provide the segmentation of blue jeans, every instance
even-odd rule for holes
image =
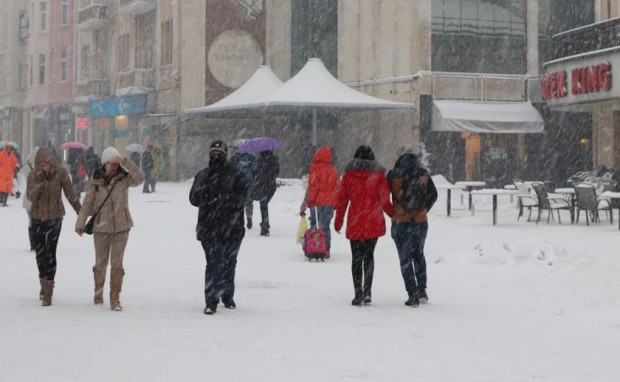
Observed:
[[[235,286],[234,281],[237,261],[237,257],[241,244],[241,240],[216,241],[217,240],[205,240],[201,242],[205,255],[206,260],[204,293],[205,295],[205,303],[218,303],[220,298],[224,301],[234,298]]]
[[[334,215],[334,207],[327,205],[319,206],[310,209],[310,228],[317,228],[317,218],[318,220],[318,226],[324,230],[326,239],[327,249],[330,250],[331,246],[331,231],[330,227],[331,221]]]
[[[407,293],[409,296],[425,291],[427,284],[426,263],[424,253],[424,247],[428,229],[428,223],[417,224],[412,221],[407,223],[393,223],[391,229],[391,235],[396,245],[399,255],[401,271]]]

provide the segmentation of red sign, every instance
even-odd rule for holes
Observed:
[[[88,126],[88,118],[86,117],[80,117],[76,119],[76,127],[77,129],[82,130],[86,129]]]
[[[602,64],[573,68],[569,79],[565,71],[559,71],[543,74],[541,80],[541,96],[543,100],[562,98],[568,96],[568,82],[570,78],[570,89],[572,95],[588,94],[602,92],[611,90],[612,85],[611,76],[611,65],[608,61]]]

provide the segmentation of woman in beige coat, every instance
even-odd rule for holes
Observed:
[[[140,185],[144,180],[144,176],[135,164],[130,159],[121,157],[118,151],[113,147],[108,147],[103,151],[101,161],[104,165],[94,172],[93,178],[90,182],[81,208],[78,217],[75,230],[82,237],[87,218],[96,212],[108,195],[110,195],[96,217],[93,231],[96,260],[93,269],[95,286],[94,303],[98,305],[103,303],[103,291],[108,262],[111,268],[110,283],[110,308],[115,311],[123,311],[119,299],[124,275],[123,258],[130,230],[133,224],[128,205],[128,188]]]

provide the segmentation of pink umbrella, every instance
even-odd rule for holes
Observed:
[[[71,142],[66,142],[58,146],[60,150],[77,149],[87,150],[88,147],[82,143],[80,142],[75,141]]]

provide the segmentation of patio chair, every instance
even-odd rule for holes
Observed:
[[[536,195],[532,194],[529,189],[527,185],[521,180],[515,179],[514,184],[518,192],[517,197],[517,201],[519,208],[519,212],[517,220],[523,215],[523,207],[528,208],[529,212],[528,216],[527,221],[530,221],[533,206],[534,207],[538,208],[538,200]]]
[[[557,211],[559,225],[561,223],[560,210],[568,210],[571,217],[571,223],[574,223],[574,214],[573,207],[570,202],[570,201],[562,197],[549,197],[546,189],[543,183],[535,182],[531,184],[535,191],[538,201],[538,217],[536,223],[538,223],[541,219],[542,210],[548,210],[548,215],[547,224],[553,216],[552,212]]]
[[[607,214],[611,214],[611,205],[608,199],[598,199],[597,197],[595,185],[588,183],[580,183],[575,186],[576,206],[576,221],[578,223],[581,211],[585,211],[586,223],[588,226],[591,219],[593,223],[600,222],[599,211],[604,210],[611,224],[613,222],[611,217]]]

